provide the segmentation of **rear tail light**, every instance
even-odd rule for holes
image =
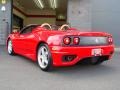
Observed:
[[[78,43],[79,45],[80,39],[78,37],[74,37],[76,38],[73,38],[73,44],[77,45]]]
[[[108,37],[108,43],[111,44],[113,43],[113,38],[112,37]]]
[[[66,45],[69,45],[71,42],[71,38],[67,37],[63,39],[63,43]]]

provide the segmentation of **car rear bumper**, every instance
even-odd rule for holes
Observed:
[[[102,55],[101,53],[100,57],[104,56],[108,56],[108,59],[110,59],[114,51],[114,45],[110,45],[106,46],[89,46],[75,47],[66,47],[56,46],[52,46],[50,47],[53,61],[53,65],[56,66],[68,66],[73,65],[81,61],[82,59],[90,57],[94,57],[95,56],[91,54],[92,50],[95,49],[102,49]],[[64,61],[63,58],[65,56],[74,56],[73,60],[69,61]]]

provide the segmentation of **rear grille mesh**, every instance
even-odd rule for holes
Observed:
[[[107,37],[80,37],[80,44],[79,45],[83,46],[88,45],[86,46],[90,45],[88,46],[99,45],[107,45],[108,43]]]

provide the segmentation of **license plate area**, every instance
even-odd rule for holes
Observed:
[[[104,51],[100,48],[96,49],[92,49],[91,54],[91,55],[96,56],[101,56],[102,55],[102,51]]]

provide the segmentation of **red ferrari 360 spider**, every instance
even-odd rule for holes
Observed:
[[[67,66],[74,65],[79,62],[82,61],[86,60],[86,61],[91,63],[89,64],[96,65],[100,64],[104,61],[109,60],[114,52],[114,48],[112,35],[102,32],[82,32],[79,30],[72,28],[71,29],[69,25],[63,25],[58,29],[53,28],[52,26],[47,23],[45,23],[41,25],[31,25],[27,26],[18,32],[15,32],[9,35],[7,41],[7,48],[8,52],[10,55],[19,54],[29,58],[34,61],[37,61],[39,66],[43,71],[47,71],[48,70],[53,66]]]

